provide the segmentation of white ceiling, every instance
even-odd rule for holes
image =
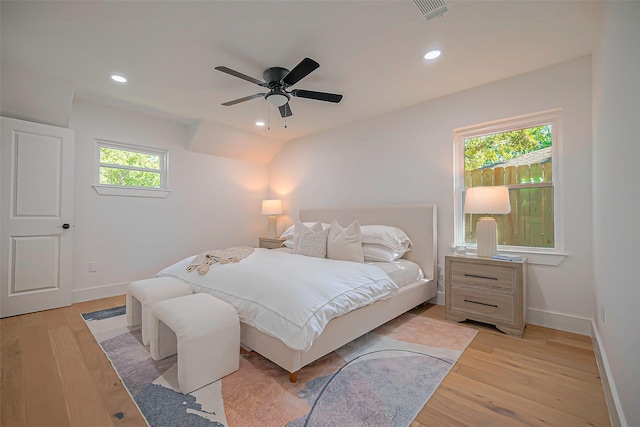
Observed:
[[[73,87],[75,96],[192,124],[201,120],[219,123],[281,141],[287,141],[327,129],[589,54],[600,22],[600,4],[588,1],[446,1],[449,11],[442,17],[427,21],[412,0],[378,1],[134,1],[14,2],[1,1],[1,62],[36,71]],[[293,116],[284,123],[276,109],[260,98],[226,108],[220,103],[263,91],[261,87],[213,69],[221,64],[261,80],[263,70],[274,65],[291,69],[306,56],[319,62],[321,67],[292,87],[344,94],[343,102],[336,104],[292,97]],[[421,55],[434,46],[444,51],[438,61],[426,62]],[[121,73],[130,80],[124,86],[110,81],[110,74]],[[257,119],[270,120],[270,130],[254,126]],[[1,84],[26,84],[5,81]]]

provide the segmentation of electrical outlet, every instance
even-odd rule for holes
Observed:
[[[438,265],[437,268],[437,280],[439,284],[442,284],[444,280],[444,266],[442,265]]]
[[[89,261],[89,272],[97,272],[97,263],[95,261],[91,261],[90,263]]]

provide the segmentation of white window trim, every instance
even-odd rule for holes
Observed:
[[[166,198],[170,193],[168,186],[168,150],[157,149],[131,144],[96,139],[96,156],[95,177],[96,183],[92,186],[99,195],[133,197]],[[160,170],[161,188],[129,187],[99,184],[100,170],[100,147],[107,147],[125,151],[130,151],[146,153],[160,156]],[[141,168],[132,168],[138,170],[145,170]],[[128,169],[127,165],[122,168]]]
[[[554,248],[539,248],[499,245],[497,250],[501,253],[513,254],[527,257],[529,264],[559,265],[566,256],[564,245],[564,202],[562,179],[562,134],[562,109],[555,109],[521,116],[508,119],[499,120],[472,126],[454,129],[454,247],[465,247],[468,253],[476,253],[476,245],[471,245],[464,242],[464,215],[462,211],[462,194],[465,189],[464,176],[464,139],[484,134],[490,134],[530,127],[538,126],[542,123],[550,123],[552,127],[552,168],[554,192]]]

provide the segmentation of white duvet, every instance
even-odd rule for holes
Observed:
[[[319,336],[330,320],[353,310],[390,297],[398,288],[388,275],[376,266],[360,263],[317,258],[266,249],[256,249],[254,253],[237,263],[212,265],[207,275],[200,275],[195,270],[187,273],[186,268],[194,257],[187,258],[161,271],[157,276],[169,276],[178,278],[194,286],[196,291],[207,292],[233,305],[238,312],[241,321],[279,339],[292,349],[305,351],[310,348],[314,339]]]

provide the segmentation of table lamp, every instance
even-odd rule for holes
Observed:
[[[277,219],[276,215],[279,215],[283,213],[281,200],[275,199],[270,200],[262,200],[262,215],[268,215],[268,237],[277,237]]]
[[[483,186],[470,188],[466,189],[464,212],[470,214],[508,214],[511,210],[509,195],[509,189],[505,186]],[[485,216],[478,219],[477,230],[477,255],[480,257],[490,257],[497,254],[497,224],[493,217]]]

